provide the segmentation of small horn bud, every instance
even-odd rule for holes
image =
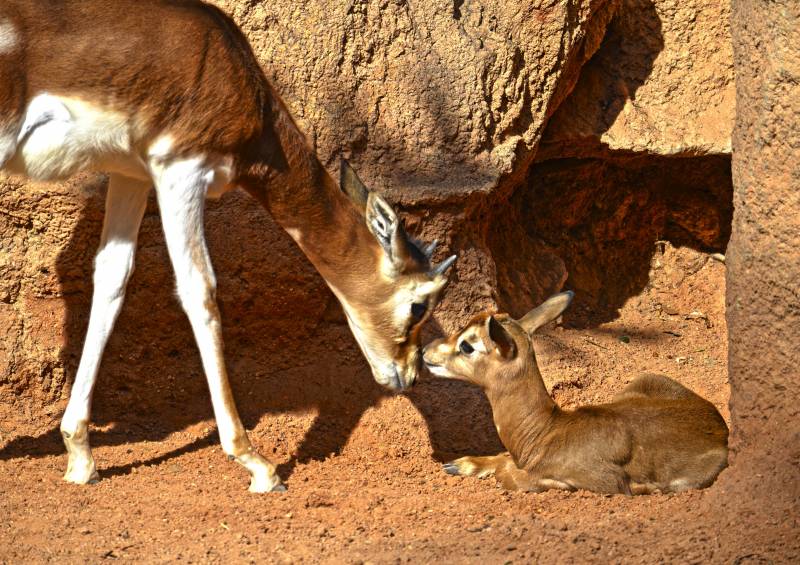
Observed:
[[[457,258],[457,255],[452,255],[436,266],[431,270],[431,275],[434,276],[442,275],[453,265]]]
[[[438,240],[434,240],[428,245],[423,248],[423,252],[429,260],[432,256],[438,244]]]

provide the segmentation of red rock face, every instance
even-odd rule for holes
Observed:
[[[518,189],[502,211],[515,220],[509,223],[494,222],[490,238],[492,251],[497,264],[499,296],[504,309],[520,315],[563,286],[577,293],[567,317],[575,324],[590,325],[613,320],[627,300],[642,293],[649,284],[651,259],[665,243],[691,248],[705,253],[724,252],[729,235],[732,210],[731,199],[730,159],[726,156],[679,158],[619,154],[587,159],[553,159],[534,164],[529,171],[527,183]]]
[[[485,242],[487,216],[480,212],[504,197],[532,157],[548,115],[574,84],[582,65],[598,47],[617,1],[587,0],[571,5],[532,5],[528,2],[494,2],[458,8],[446,3],[389,3],[384,6],[333,2],[323,8],[298,7],[297,2],[245,2],[220,0],[217,4],[234,16],[252,43],[267,72],[333,174],[341,152],[350,155],[369,184],[406,209],[411,231],[428,239],[438,237],[442,242],[437,259],[458,248],[460,260],[449,297],[437,315],[438,322],[451,329],[472,311],[494,305],[494,262]],[[0,397],[10,402],[23,398],[35,407],[59,400],[78,361],[91,293],[91,265],[101,226],[105,184],[104,177],[87,175],[61,185],[36,185],[0,178],[0,316],[0,326],[9,337],[0,344]],[[209,206],[207,232],[220,288],[219,297],[230,340],[259,335],[277,351],[287,343],[300,343],[320,321],[333,297],[293,243],[264,212],[242,195],[230,195]],[[151,203],[141,234],[135,274],[117,333],[125,335],[128,314],[143,335],[152,335],[162,352],[193,350],[193,343],[170,291],[174,283],[167,263],[155,205]],[[181,328],[160,337],[164,327]]]
[[[373,383],[331,293],[291,240],[257,204],[239,192],[208,205],[207,231],[218,280],[228,364],[242,415],[257,444],[277,461],[296,495],[267,504],[229,495],[240,477],[228,478],[213,438],[206,384],[188,323],[176,300],[157,208],[152,201],[143,222],[135,273],[101,370],[94,412],[102,472],[117,475],[92,491],[65,491],[57,479],[65,460],[57,426],[88,322],[93,255],[100,235],[105,178],[90,174],[60,185],[36,185],[0,178],[0,511],[16,518],[0,535],[17,541],[2,548],[10,561],[53,559],[52,547],[80,560],[97,559],[99,547],[125,547],[138,561],[152,560],[152,547],[165,548],[165,558],[209,559],[208,543],[229,560],[270,560],[283,542],[297,555],[356,553],[377,562],[392,554],[447,561],[489,556],[516,561],[607,559],[700,561],[775,562],[797,560],[800,487],[800,357],[800,254],[800,5],[797,1],[715,0],[455,1],[321,2],[217,0],[239,22],[271,77],[332,173],[340,151],[351,155],[365,181],[400,205],[411,233],[442,240],[437,259],[457,250],[460,258],[428,333],[451,331],[479,310],[498,307],[517,315],[564,286],[578,292],[562,328],[546,332],[536,343],[548,387],[564,407],[609,399],[638,371],[657,371],[675,377],[715,403],[732,425],[732,466],[705,492],[627,500],[562,494],[506,497],[483,484],[441,477],[438,459],[501,449],[481,391],[426,379],[407,396],[386,399]],[[226,511],[234,504],[246,513],[240,524],[253,545],[231,544]],[[208,531],[212,542],[176,538],[176,523],[185,531]],[[728,348],[725,339],[723,276],[727,267]],[[290,541],[280,522],[297,512]],[[130,526],[136,545],[115,539]],[[731,148],[735,62],[736,127]],[[79,510],[88,529],[71,527]],[[727,253],[726,264],[710,259],[711,252]],[[203,489],[186,491],[186,474]],[[181,495],[192,501],[170,514]],[[393,529],[378,532],[376,515]],[[729,350],[731,408],[725,358]],[[323,523],[331,535],[312,533]]]
[[[737,85],[737,113],[733,139],[734,220],[729,253],[727,288],[727,316],[729,325],[733,463],[730,480],[736,482],[738,488],[784,512],[783,519],[789,519],[800,498],[799,468],[800,456],[800,398],[797,387],[800,382],[800,250],[800,31],[800,3],[789,0],[767,4],[748,0],[735,1],[732,18]]]

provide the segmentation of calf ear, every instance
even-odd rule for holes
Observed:
[[[508,360],[513,359],[516,355],[517,348],[512,336],[501,323],[496,320],[494,316],[490,316],[486,323],[487,333],[494,347],[504,359]]]
[[[564,312],[571,302],[574,295],[573,291],[567,291],[552,296],[543,303],[531,311],[518,321],[528,334],[532,334],[547,323],[554,320]]]
[[[342,157],[340,160],[340,188],[351,200],[362,213],[366,211],[367,202],[370,191],[359,178],[355,171],[350,165],[348,161]]]

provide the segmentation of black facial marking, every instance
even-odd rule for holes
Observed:
[[[413,303],[411,306],[411,313],[414,323],[419,323],[425,315],[427,311],[428,306],[424,303]]]

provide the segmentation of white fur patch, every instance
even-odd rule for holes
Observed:
[[[680,492],[694,487],[696,482],[686,477],[682,477],[677,479],[672,480],[669,484],[669,488],[674,492]]]
[[[19,44],[19,36],[17,31],[13,24],[8,19],[0,19],[0,55],[15,51]]]
[[[215,160],[212,164],[213,170],[213,177],[207,189],[207,198],[214,199],[218,199],[226,192],[232,188],[231,181],[233,177],[233,158],[229,156]]]
[[[206,179],[206,198],[216,199],[232,188],[231,181],[233,177],[233,158],[229,156],[217,158],[211,158],[200,154],[196,158],[196,163],[206,169],[209,173]],[[159,137],[148,148],[147,155],[151,171],[155,175],[166,167],[178,162],[173,152],[174,140],[171,135],[166,134]]]
[[[395,327],[400,328],[407,328],[412,318],[412,304],[429,304],[431,296],[440,291],[444,283],[443,281],[426,281],[424,282],[414,282],[409,286],[405,286],[395,285],[397,289],[392,299],[394,303],[393,316]],[[401,340],[406,340],[404,335]]]
[[[564,481],[548,478],[543,478],[538,481],[538,486],[544,489],[557,489],[570,491],[575,490],[574,486]]]
[[[487,347],[475,328],[470,327],[459,337],[458,341],[459,347],[462,341],[465,341],[471,345],[475,351],[484,354],[488,353]]]
[[[427,365],[428,370],[433,374],[440,377],[451,377],[452,375],[445,367],[437,365]]]
[[[144,179],[148,178],[141,160],[132,154],[132,134],[130,122],[124,114],[101,108],[82,100],[41,93],[35,96],[29,104],[19,136],[16,154],[10,161],[10,169],[38,180],[50,180],[66,178],[82,170],[95,170],[120,173],[131,178]]]
[[[290,236],[293,240],[299,244],[301,243],[302,234],[300,230],[296,228],[286,228],[285,232],[286,231]]]
[[[174,145],[174,139],[169,135],[162,135],[155,140],[148,149],[148,156],[151,160],[155,160],[162,163],[171,157],[171,152]]]

